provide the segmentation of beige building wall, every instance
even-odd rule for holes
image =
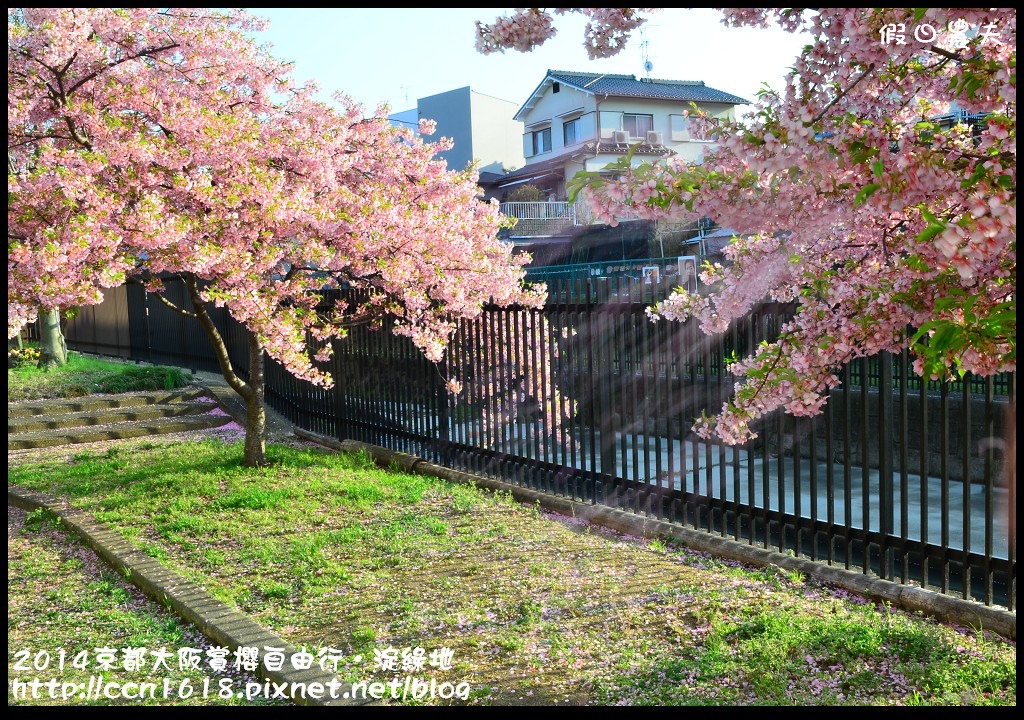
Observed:
[[[418,119],[433,119],[437,125],[435,134],[424,139],[435,142],[443,137],[453,138],[453,148],[440,154],[451,170],[462,170],[474,161],[479,161],[478,170],[482,172],[504,173],[525,164],[521,146],[523,123],[512,120],[518,107],[515,103],[479,93],[467,86],[419,99],[417,105]]]

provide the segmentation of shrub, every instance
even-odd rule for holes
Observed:
[[[525,184],[510,192],[507,197],[508,202],[540,202],[546,200],[544,193],[537,187],[531,184]]]

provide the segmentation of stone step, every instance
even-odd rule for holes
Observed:
[[[8,418],[27,417],[38,415],[53,415],[109,409],[194,401],[203,395],[203,391],[198,389],[157,391],[104,395],[87,396],[79,398],[65,398],[17,402],[8,404]]]
[[[109,425],[58,430],[42,431],[8,435],[8,450],[13,450],[95,442],[165,434],[218,427],[226,424],[232,420],[231,416],[205,414],[155,420],[122,422]]]
[[[218,407],[215,402],[184,402],[176,402],[130,407],[110,408],[67,413],[39,414],[20,417],[9,417],[8,434],[21,434],[46,430],[107,425],[124,422],[139,421],[204,414]]]

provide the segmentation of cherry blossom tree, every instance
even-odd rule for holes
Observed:
[[[781,407],[798,416],[819,414],[838,369],[855,358],[910,348],[919,374],[937,379],[968,371],[981,375],[1015,370],[1016,11],[1012,9],[722,8],[725,25],[762,27],[773,24],[809,38],[783,89],[765,88],[750,113],[733,123],[695,115],[693,124],[716,143],[697,165],[678,161],[632,168],[624,160],[603,173],[580,174],[574,181],[606,223],[615,224],[615,217],[711,218],[739,233],[726,251],[727,263],[706,265],[702,278],[710,290],[696,294],[679,291],[649,311],[653,320],[697,318],[706,333],[719,333],[762,300],[800,301],[794,319],[783,327],[780,337],[730,366],[742,379],[719,415],[698,420],[697,432],[736,444],[756,436],[752,422]],[[554,16],[535,7],[477,28],[481,52],[534,47],[554,35]],[[614,54],[649,14],[645,9],[561,9],[555,13],[582,12],[590,18],[585,42],[593,57]]]
[[[441,360],[458,318],[476,316],[486,301],[535,307],[543,303],[543,288],[525,288],[522,263],[496,236],[504,221],[495,204],[479,201],[475,171],[453,172],[433,156],[451,146],[448,141],[427,144],[408,130],[390,126],[383,106],[372,116],[342,95],[329,104],[314,100],[315,86],[296,86],[284,65],[248,37],[262,23],[242,12],[199,9],[62,9],[9,10],[9,336],[33,319],[38,310],[98,303],[102,289],[137,280],[162,299],[162,278],[180,278],[189,290],[193,313],[211,337],[224,377],[247,403],[245,465],[264,465],[263,351],[298,377],[327,386],[334,380],[320,368],[351,324],[395,317],[395,332],[409,337],[431,361]],[[224,343],[206,309],[208,303],[223,306],[250,331],[248,379],[235,374]],[[328,305],[324,300],[335,287],[363,291]]]

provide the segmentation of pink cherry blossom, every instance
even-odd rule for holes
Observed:
[[[717,141],[698,163],[616,164],[616,180],[584,176],[576,181],[599,219],[614,226],[617,218],[711,219],[737,232],[722,264],[706,268],[700,277],[711,287],[697,295],[680,291],[651,310],[651,319],[698,320],[706,333],[719,333],[763,300],[800,301],[794,320],[782,328],[782,337],[732,367],[742,378],[720,414],[699,421],[696,432],[737,444],[752,437],[751,422],[781,407],[798,416],[821,412],[826,391],[837,383],[836,372],[851,359],[910,348],[919,374],[942,378],[960,370],[986,375],[1015,369],[1016,13],[1013,9],[775,8],[722,8],[725,25],[763,27],[773,24],[808,38],[783,88],[770,89],[735,123],[694,113],[690,125],[699,136]],[[618,53],[629,30],[640,25],[651,9],[636,8],[594,13],[589,9],[560,9],[555,13],[582,12],[593,20],[585,38],[593,57]],[[503,48],[528,50],[554,35],[553,16],[537,8],[521,10],[546,29],[543,37],[508,33],[489,39]],[[997,27],[996,38],[974,33],[965,43],[942,31],[929,43],[914,42],[913,27],[925,24],[941,29],[962,18],[973,28]],[[935,118],[954,109],[986,117],[975,126]],[[907,28],[907,43],[884,42],[885,27]],[[907,327],[928,329],[917,340]]]
[[[479,315],[485,302],[534,308],[544,304],[545,288],[524,286],[526,256],[517,257],[496,236],[506,221],[495,202],[480,201],[475,170],[451,171],[436,154],[451,147],[449,139],[432,144],[388,122],[386,106],[371,113],[342,95],[329,104],[316,99],[314,86],[296,84],[285,65],[254,44],[247,34],[262,23],[244,12],[199,9],[27,8],[9,12],[9,334],[14,334],[42,309],[99,303],[102,289],[140,280],[151,293],[162,290],[155,277],[165,272],[197,283],[202,299],[225,308],[252,332],[261,348],[297,377],[328,386],[334,381],[321,366],[351,324],[396,317],[395,332],[408,337],[432,362],[443,359],[457,321]],[[325,303],[325,289],[348,288],[350,300]]]

